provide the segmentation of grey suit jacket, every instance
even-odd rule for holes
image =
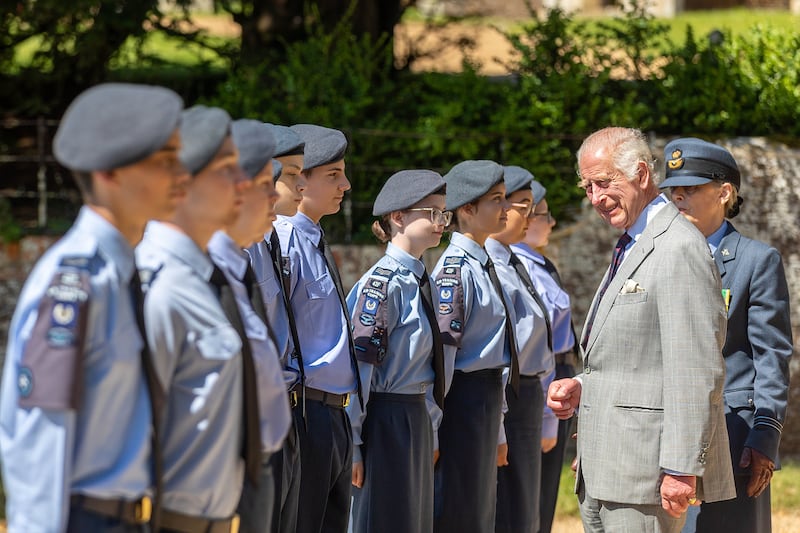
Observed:
[[[789,362],[793,349],[789,307],[789,292],[780,255],[775,249],[761,242],[744,237],[730,224],[714,256],[722,278],[722,287],[730,292],[727,336],[723,352],[726,365],[726,380],[724,390],[727,409],[726,418],[735,473],[747,473],[737,466],[744,446],[754,448],[778,463],[778,448],[787,405],[789,382]]]
[[[659,211],[630,250],[601,300],[592,304],[598,306],[591,329],[584,326],[585,345],[583,383],[578,428],[579,483],[582,478],[588,495],[599,500],[632,504],[660,504],[660,474],[666,470],[698,476],[697,498],[710,502],[733,498],[735,493],[722,400],[724,373],[722,348],[726,332],[726,320],[719,275],[703,236],[670,202]]]

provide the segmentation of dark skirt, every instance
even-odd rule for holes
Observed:
[[[361,489],[353,488],[352,528],[354,533],[430,533],[433,527],[433,433],[424,395],[381,393],[370,393],[369,407],[362,431],[362,455],[364,462],[364,483]]]
[[[440,458],[435,471],[435,487],[434,530],[441,533],[486,533],[494,530],[497,486],[497,472],[496,461],[502,402],[502,369],[492,369],[466,373],[458,371],[454,374],[452,385],[446,397],[442,424],[439,430]]]

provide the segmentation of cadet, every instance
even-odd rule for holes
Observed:
[[[302,362],[293,311],[289,304],[283,272],[284,266],[277,234],[271,227],[262,238],[247,249],[267,312],[268,320],[280,355],[285,387],[292,408],[302,399]],[[296,530],[301,473],[298,424],[302,423],[302,417],[292,416],[292,424],[281,450],[271,456],[271,464],[275,489],[274,511],[272,515],[272,532],[292,533]],[[285,126],[266,124],[275,142],[275,151],[273,163],[275,186],[279,196],[274,211],[280,216],[292,216],[296,214],[305,186],[305,178],[302,174],[304,143],[297,133]],[[294,366],[289,361],[293,359],[298,359]],[[292,391],[297,384],[298,390]]]
[[[503,181],[503,168],[493,161],[465,161],[454,166],[444,178],[447,185],[446,208],[455,212],[457,231],[453,232],[448,246],[433,271],[439,296],[439,322],[446,353],[455,353],[455,370],[445,403],[443,419],[439,431],[440,457],[436,475],[435,529],[442,532],[465,531],[492,531],[495,525],[498,436],[500,432],[503,400],[502,368],[512,365],[510,384],[518,392],[519,372],[513,328],[514,324],[492,262],[483,246],[490,234],[500,232],[506,225],[508,204]]]
[[[445,211],[445,183],[440,175],[430,170],[403,170],[390,177],[374,201],[373,215],[382,217],[373,224],[373,233],[383,242],[389,241],[385,255],[361,278],[348,295],[348,305],[354,326],[354,338],[364,394],[364,410],[356,401],[350,404],[348,411],[353,431],[354,452],[352,481],[355,486],[353,508],[353,532],[382,532],[417,533],[433,531],[433,467],[434,441],[432,419],[438,430],[444,398],[445,378],[444,356],[436,313],[439,301],[433,299],[430,280],[421,258],[424,251],[438,245],[445,227],[450,223],[451,212]]]
[[[244,448],[250,480],[258,475],[260,452],[258,445],[258,417],[252,432],[253,407],[257,416],[257,405],[244,402],[246,379],[254,375],[242,375],[249,349],[237,330],[236,317],[231,317],[219,299],[229,288],[224,275],[205,253],[208,241],[217,230],[231,225],[238,215],[244,188],[251,186],[237,163],[238,155],[230,134],[230,117],[222,109],[197,106],[184,112],[181,127],[182,147],[179,158],[193,175],[184,202],[168,222],[151,222],[136,252],[144,281],[150,281],[145,301],[145,314],[149,343],[167,396],[163,436],[165,470],[163,530],[190,533],[235,528],[238,518],[235,513],[243,485],[244,463],[239,456]],[[250,439],[255,434],[255,450]]]
[[[552,334],[544,305],[520,259],[510,250],[510,245],[524,237],[533,203],[533,197],[531,189],[532,175],[518,167],[504,167],[504,180],[506,188],[506,198],[511,207],[507,214],[508,220],[504,230],[493,234],[486,240],[485,247],[496,268],[498,277],[506,290],[513,310],[515,334],[518,341],[518,355],[520,379],[518,395],[507,386],[505,394],[508,409],[503,419],[507,444],[503,449],[511,460],[500,458],[498,474],[497,510],[495,532],[537,531],[539,519],[539,492],[541,469],[541,436],[544,401],[542,380],[553,368],[553,358],[550,346]]]
[[[271,231],[275,217],[274,206],[278,196],[274,188],[273,171],[271,160],[275,150],[274,138],[266,125],[256,120],[242,119],[232,123],[232,136],[239,153],[239,164],[253,185],[244,191],[240,213],[235,222],[213,235],[208,245],[209,253],[213,261],[224,273],[234,293],[237,306],[243,322],[243,328],[252,349],[258,388],[257,393],[259,408],[262,457],[260,475],[257,485],[246,478],[239,509],[242,532],[270,532],[271,528],[275,485],[270,460],[272,454],[280,449],[292,421],[278,354],[267,324],[266,312],[261,294],[244,248],[262,240],[265,232]]]
[[[280,239],[281,249],[289,275],[286,282],[293,314],[304,319],[296,323],[305,378],[304,399],[294,408],[295,416],[306,416],[299,428],[302,470],[300,493],[301,510],[298,514],[297,531],[301,533],[324,531],[346,531],[349,517],[352,463],[352,437],[345,409],[350,400],[350,393],[360,388],[352,338],[352,332],[339,273],[319,223],[322,217],[338,212],[345,192],[351,187],[345,173],[344,155],[347,147],[346,137],[340,131],[313,125],[296,125],[291,127],[305,143],[304,158],[306,185],[296,216],[280,219],[274,227]],[[299,369],[297,359],[292,359],[291,365]]]
[[[547,246],[555,221],[550,212],[546,198],[546,190],[538,181],[530,181],[534,206],[528,217],[528,227],[522,240],[511,247],[526,269],[536,289],[547,309],[552,328],[552,337],[555,365],[555,370],[543,380],[542,385],[545,392],[552,380],[575,376],[575,334],[571,320],[570,298],[561,285],[561,281],[554,264],[535,249]],[[570,432],[571,420],[559,421],[545,404],[542,428],[542,458],[539,514],[540,520],[539,533],[549,533],[552,527],[565,450]],[[518,172],[530,173],[519,167],[507,167],[505,169],[516,168]]]
[[[84,203],[72,228],[38,261],[21,293],[10,328],[0,403],[0,439],[9,531],[29,532],[144,531],[151,512],[151,489],[159,481],[153,478],[154,464],[150,386],[157,386],[143,336],[137,325],[138,287],[133,247],[140,241],[147,219],[169,216],[183,197],[187,174],[178,159],[181,100],[174,92],[160,87],[105,83],[81,93],[66,111],[53,141],[55,159],[73,172]]]

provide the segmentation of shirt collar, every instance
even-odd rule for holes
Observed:
[[[512,245],[511,247],[513,251],[519,255],[522,255],[527,257],[538,264],[545,265],[544,256],[535,250],[525,243],[521,242]]]
[[[176,227],[156,221],[151,221],[146,228],[145,238],[153,244],[171,256],[184,263],[206,281],[210,280],[214,266],[209,256],[203,252],[189,236]]]
[[[320,226],[312,221],[309,217],[302,212],[298,211],[294,216],[288,218],[294,228],[307,238],[317,247],[323,235],[323,232]]]
[[[723,222],[719,228],[707,238],[708,245],[712,255],[714,255],[722,240],[726,234],[728,225],[727,221],[723,220]]]
[[[452,232],[450,239],[450,243],[462,249],[469,255],[477,260],[485,267],[488,257],[486,250],[473,240],[458,232]]]
[[[121,279],[127,281],[131,279],[135,266],[135,257],[134,250],[116,227],[88,206],[82,206],[74,226],[79,232],[91,234],[96,240],[100,249],[111,257]]]
[[[639,238],[647,226],[656,215],[669,201],[664,194],[659,194],[656,198],[651,201],[644,209],[635,222],[626,232],[632,237],[632,242],[628,244],[627,248],[631,247]]]
[[[424,264],[419,259],[415,258],[405,251],[389,242],[386,249],[386,255],[392,258],[404,267],[412,272],[417,278],[421,278],[426,272]]]
[[[490,256],[495,258],[505,264],[510,264],[511,252],[510,248],[498,241],[492,238],[487,238],[485,245],[486,250]]]
[[[217,231],[210,240],[208,246],[209,253],[214,260],[221,266],[225,266],[230,273],[239,280],[243,280],[248,263],[248,257],[244,251],[232,240],[228,234],[223,231]]]

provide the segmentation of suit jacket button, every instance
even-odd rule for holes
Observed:
[[[590,374],[591,372],[591,367],[587,365],[584,369],[584,373],[586,374]]]

